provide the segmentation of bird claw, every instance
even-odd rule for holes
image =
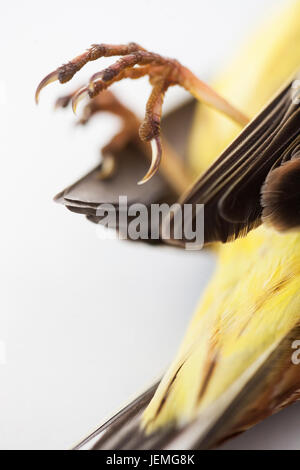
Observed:
[[[76,114],[78,103],[85,99],[89,97],[89,92],[87,87],[82,87],[74,94],[71,101],[72,103],[72,109],[74,114]]]
[[[162,150],[160,135],[160,125],[162,113],[162,107],[164,96],[170,86],[178,85],[183,87],[198,99],[204,101],[243,125],[249,120],[240,112],[194,75],[185,67],[175,60],[163,57],[158,54],[147,51],[134,43],[126,45],[115,46],[102,44],[94,45],[84,53],[45,77],[37,88],[35,97],[37,104],[41,90],[49,84],[57,80],[64,83],[70,80],[86,63],[97,59],[101,57],[122,56],[119,60],[105,69],[94,74],[87,85],[76,92],[72,98],[72,108],[75,113],[79,102],[86,97],[94,98],[101,92],[105,90],[114,83],[125,78],[135,79],[148,75],[153,89],[147,103],[145,119],[140,128],[140,139],[146,142],[151,142],[152,152],[152,161],[149,170],[145,176],[138,184],[143,184],[150,179],[157,172],[161,158]]]
[[[58,80],[59,79],[59,75],[58,71],[55,71],[49,74],[41,81],[36,90],[35,97],[36,104],[38,104],[39,100],[39,97],[42,90],[44,88],[51,83]]]
[[[137,184],[140,185],[144,184],[152,178],[158,169],[160,164],[162,153],[162,149],[161,140],[159,136],[157,136],[150,141],[152,150],[152,159],[150,167],[147,173]]]

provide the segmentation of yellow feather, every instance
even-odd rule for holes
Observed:
[[[300,66],[300,30],[299,26],[300,10],[300,0],[287,1],[288,6],[271,14],[258,30],[256,34],[240,50],[226,71],[219,76],[212,84],[213,88],[250,117],[254,117],[284,83]],[[189,150],[191,166],[195,175],[199,176],[237,135],[241,131],[239,126],[211,108],[198,104],[197,110],[190,138],[190,146]]]

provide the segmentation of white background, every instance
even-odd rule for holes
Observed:
[[[135,41],[152,50],[177,58],[204,78],[208,78],[225,63],[239,41],[271,6],[283,2],[274,0],[151,1],[61,1],[41,2],[29,0],[5,2],[2,6],[0,22],[1,72],[0,76],[1,252],[0,340],[6,344],[7,363],[0,366],[0,448],[5,449],[69,448],[117,408],[162,373],[174,354],[198,299],[213,269],[213,256],[206,252],[198,254],[166,249],[155,249],[131,243],[98,240],[94,225],[52,202],[52,197],[97,162],[99,144],[104,144],[118,123],[109,116],[95,119],[88,128],[74,128],[75,118],[70,111],[53,113],[53,99],[64,91],[60,85],[52,85],[42,94],[40,107],[36,108],[33,97],[36,85],[44,75],[96,42],[121,43]],[[298,428],[300,406],[295,405],[229,443],[225,448],[298,448],[300,443]],[[133,83],[120,83],[114,90],[141,116],[149,88],[145,80]],[[174,88],[167,96],[166,109],[184,97],[184,93]],[[93,64],[82,71],[80,83],[103,66],[104,62]]]

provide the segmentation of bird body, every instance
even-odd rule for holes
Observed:
[[[211,224],[210,241],[221,240],[231,242],[213,245],[218,257],[216,271],[192,319],[176,357],[158,386],[150,389],[84,441],[79,447],[91,443],[97,448],[185,448],[189,449],[214,447],[226,439],[250,427],[262,419],[300,398],[300,365],[293,360],[294,346],[300,339],[300,229],[280,233],[275,230],[278,219],[272,213],[278,192],[285,188],[287,198],[282,210],[289,209],[289,171],[300,166],[291,160],[297,153],[300,130],[300,107],[291,101],[291,79],[300,66],[300,0],[295,0],[269,19],[257,34],[242,50],[233,63],[214,83],[214,87],[225,99],[210,90],[179,64],[147,51],[133,43],[126,46],[97,45],[47,76],[38,87],[36,99],[43,87],[54,80],[67,81],[87,62],[103,56],[126,54],[125,58],[103,72],[94,75],[88,85],[75,94],[76,100],[86,93],[93,97],[114,80],[143,76],[149,72],[154,88],[147,106],[145,125],[149,131],[144,141],[154,137],[161,153],[159,122],[163,95],[167,87],[178,83],[188,89],[196,98],[200,96],[241,123],[245,123],[245,114],[252,118],[267,109],[266,134],[260,135],[261,147],[256,147],[258,137],[250,130],[260,128],[260,121],[252,121],[237,138],[240,128],[211,109],[198,105],[189,139],[189,169],[196,176],[203,174],[189,194],[207,203],[204,210],[211,210],[206,222]],[[74,196],[73,210],[91,215],[91,204]],[[158,169],[160,157],[154,159],[144,184]],[[59,195],[66,205],[71,206],[70,188]],[[271,97],[281,89],[282,102],[281,108],[271,105],[278,102]],[[223,192],[229,188],[234,196],[224,203]],[[256,209],[244,212],[244,205],[254,200]],[[93,192],[95,184],[89,174],[84,180]],[[244,198],[238,197],[245,180],[247,190]],[[230,213],[231,203],[241,210],[240,214]],[[223,177],[225,184],[218,187],[215,179]],[[240,159],[235,159],[235,146],[240,150]],[[130,69],[128,64],[140,64],[140,68]],[[161,82],[153,83],[159,70]],[[239,144],[249,139],[247,149]],[[238,112],[226,100],[230,101],[242,111]],[[246,237],[231,241],[235,237],[244,235],[250,230]],[[225,150],[230,143],[234,147],[232,152]],[[285,179],[278,182],[278,171]],[[227,231],[223,238],[222,231],[224,224]],[[227,230],[227,225],[234,227],[231,232]],[[214,230],[216,220],[220,227]],[[200,199],[204,194],[208,201]],[[255,191],[251,194],[253,182]],[[217,195],[214,200],[213,189]]]
[[[217,431],[210,445],[251,426],[261,419],[300,397],[300,367],[292,362],[292,343],[300,339],[300,232],[281,234],[267,227],[262,226],[232,243],[217,245],[218,259],[216,271],[190,324],[178,353],[143,416],[143,428],[149,433],[175,423],[183,426],[196,419],[198,430],[204,425],[205,435],[234,400],[243,393],[245,397],[235,417],[235,423]],[[297,19],[300,15],[300,1],[290,2],[288,8],[272,17],[253,40],[243,48],[231,67],[214,82],[215,89],[252,118],[300,66],[300,31]],[[190,142],[190,157],[195,173],[203,172],[239,132],[238,126],[208,108],[198,105]],[[259,381],[251,380],[265,366],[265,374]],[[226,394],[230,397],[228,403],[224,398]],[[201,432],[194,431],[199,439]]]
[[[261,400],[260,385],[268,388],[270,400],[268,407],[264,412],[270,414],[278,409],[280,405],[278,394],[279,389],[285,390],[285,377],[293,375],[294,384],[288,383],[288,389],[292,388],[295,398],[300,392],[300,367],[292,363],[292,342],[300,338],[297,328],[300,324],[300,234],[281,235],[261,227],[244,238],[223,246],[219,251],[218,264],[213,278],[192,320],[176,358],[160,384],[156,393],[144,414],[143,422],[149,432],[176,421],[185,424],[210,412],[211,418],[216,419],[214,408],[226,393],[236,386],[235,395],[239,395],[249,380],[268,359],[290,332],[295,331],[288,344],[281,346],[285,364],[284,370],[280,361],[268,369],[268,374],[262,378],[262,383],[256,384],[257,394],[252,397],[254,410]],[[247,425],[247,406],[239,410]],[[245,383],[241,382],[241,378],[246,372],[250,374]],[[267,387],[267,380],[273,378]],[[274,395],[274,402],[270,399]]]

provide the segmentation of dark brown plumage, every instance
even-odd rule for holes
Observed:
[[[292,103],[291,96],[291,82],[286,88],[282,90],[258,116],[253,120],[200,178],[191,190],[180,202],[184,204],[204,204],[204,237],[205,243],[220,241],[224,243],[245,235],[251,230],[262,223],[261,189],[270,171],[292,158],[293,151],[299,148],[300,106]]]
[[[300,159],[295,159],[285,163],[280,167],[270,172],[262,189],[262,203],[263,209],[262,218],[264,222],[273,227],[280,232],[300,229]]]

